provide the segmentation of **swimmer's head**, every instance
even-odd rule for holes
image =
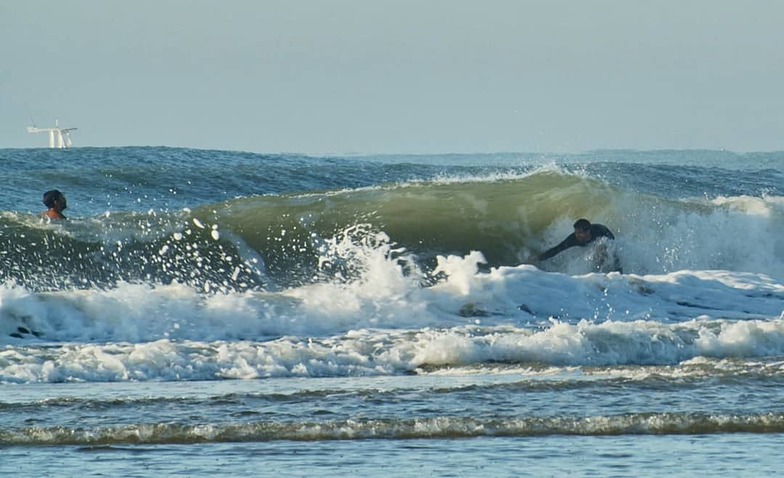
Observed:
[[[46,192],[43,196],[43,204],[48,208],[55,208],[59,201],[61,209],[65,209],[67,204],[65,196],[58,190],[54,189]]]

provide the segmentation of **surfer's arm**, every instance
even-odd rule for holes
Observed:
[[[576,238],[574,232],[565,239],[560,243],[544,252],[535,258],[538,261],[543,261],[548,259],[554,256],[567,249],[576,245]]]
[[[614,234],[606,226],[599,224],[593,224],[592,235],[594,239],[601,237],[606,237],[609,239],[614,240],[615,238]]]

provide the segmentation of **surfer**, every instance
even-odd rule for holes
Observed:
[[[595,241],[599,238],[606,238],[606,240],[614,240],[615,236],[606,226],[596,223],[592,224],[589,220],[583,218],[576,221],[573,226],[575,231],[565,238],[562,242],[540,254],[528,262],[535,264],[548,259],[574,246],[585,246]],[[619,262],[616,257],[613,257],[614,264],[608,264],[608,258],[609,260],[606,243],[597,244],[596,250],[597,260],[596,265],[599,270],[603,269],[605,265],[614,266],[613,270],[621,272]]]
[[[54,189],[55,190],[50,190],[44,193],[43,198],[43,203],[49,210],[42,212],[42,218],[50,220],[61,220],[66,218],[62,213],[67,207],[66,197],[58,190]]]

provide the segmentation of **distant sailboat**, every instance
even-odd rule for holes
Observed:
[[[31,126],[26,129],[30,133],[38,133],[49,132],[49,148],[69,148],[73,145],[70,136],[70,131],[76,130],[78,128],[60,128],[58,120],[55,120],[55,128],[39,128],[35,126]]]

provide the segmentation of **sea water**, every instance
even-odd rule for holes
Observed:
[[[513,154],[313,157],[151,147],[0,150],[7,186],[0,195],[0,476],[565,476],[692,476],[706,472],[723,476],[776,476],[781,468],[784,423],[784,153],[737,154],[723,151],[604,151],[567,155]],[[574,248],[535,266],[526,260],[562,240],[581,216],[608,226],[617,237],[609,246],[622,264],[623,274],[597,268],[594,247]],[[43,191],[57,187],[68,196],[67,222],[41,221]]]

